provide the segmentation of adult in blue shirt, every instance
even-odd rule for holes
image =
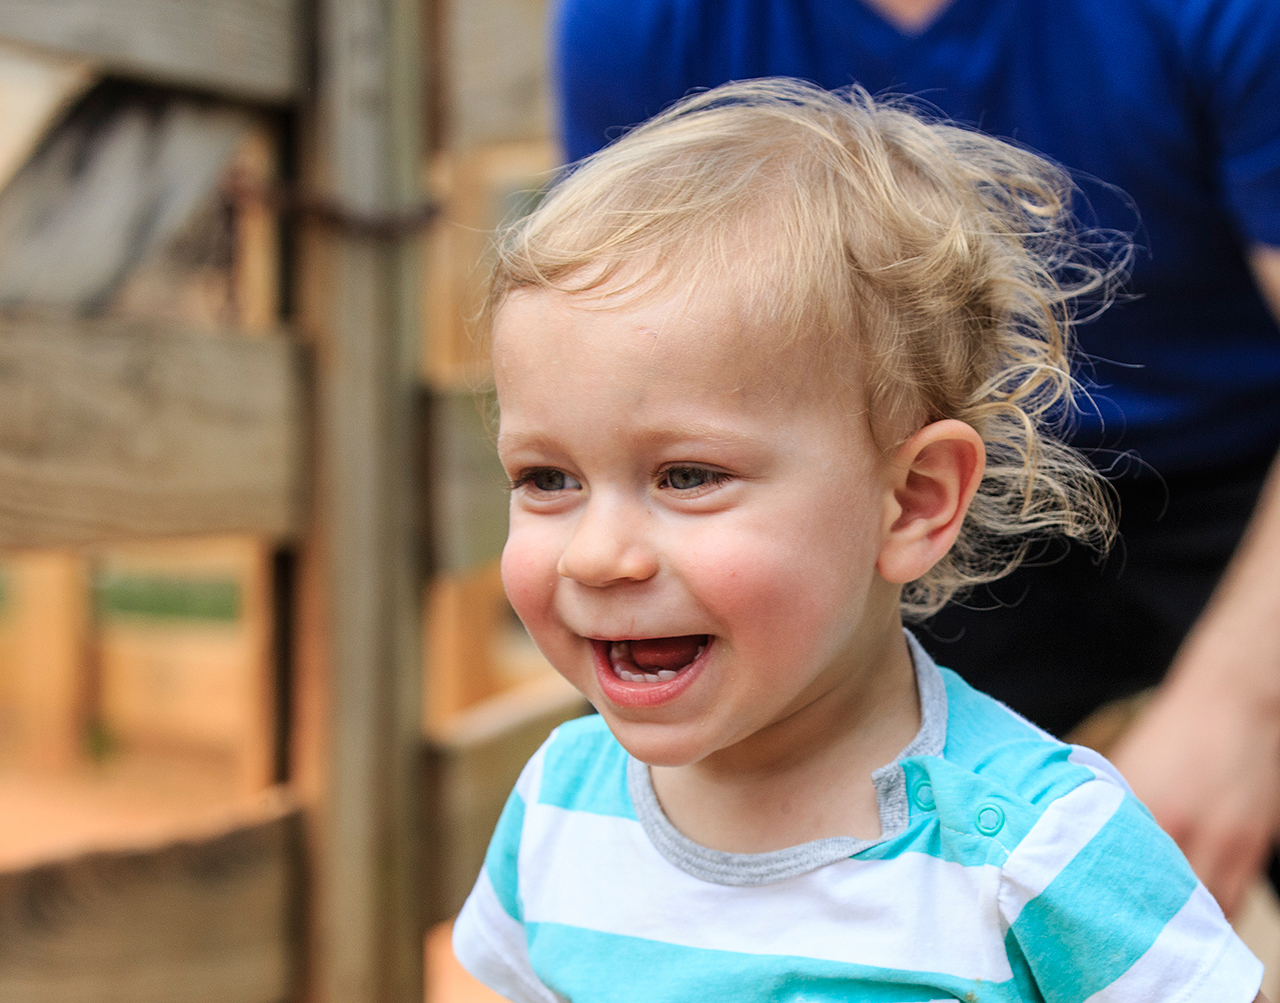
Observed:
[[[834,89],[856,81],[871,91],[921,95],[948,116],[1044,152],[1075,172],[1087,199],[1081,211],[1088,224],[1138,235],[1130,298],[1078,331],[1091,365],[1080,374],[1093,395],[1073,439],[1118,476],[1124,545],[1102,569],[1078,552],[976,595],[975,605],[1018,604],[1017,610],[945,611],[921,636],[937,658],[1052,729],[1061,732],[1102,701],[1154,682],[1173,664],[1152,705],[1116,755],[1117,762],[1229,911],[1280,829],[1280,474],[1266,474],[1280,442],[1280,41],[1280,3],[1264,0],[560,0],[554,23],[562,134],[568,159],[578,159],[694,88],[756,76],[795,75]]]

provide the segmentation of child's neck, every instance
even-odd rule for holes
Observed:
[[[675,827],[696,842],[713,849],[743,853],[766,852],[838,835],[872,839],[881,835],[879,807],[870,773],[893,760],[920,730],[920,707],[912,659],[900,626],[872,640],[841,683],[784,720],[740,743],[697,763],[681,767],[650,767],[654,788],[665,813]]]
[[[922,32],[940,16],[952,0],[865,0],[865,2],[902,31],[911,34]]]

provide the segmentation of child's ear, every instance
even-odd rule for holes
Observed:
[[[984,442],[973,427],[959,420],[947,419],[928,424],[893,452],[889,459],[889,477],[882,542],[877,564],[878,573],[889,582],[903,584],[917,579],[943,557],[955,541],[969,505],[980,483],[985,465]]]

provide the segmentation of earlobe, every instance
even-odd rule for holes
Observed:
[[[884,526],[877,570],[888,581],[902,585],[921,576],[946,554],[956,539],[966,513],[981,480],[985,464],[985,449],[981,438],[971,425],[952,419],[930,423],[895,450],[890,460],[890,476],[886,488]]]

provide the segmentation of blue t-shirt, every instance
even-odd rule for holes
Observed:
[[[915,1003],[964,999],[973,1003],[1250,1003],[1261,985],[1262,965],[1244,946],[1176,848],[1101,756],[1052,739],[930,660],[912,641],[923,725],[895,761],[873,772],[882,832],[878,839],[828,838],[765,854],[732,854],[700,846],[673,827],[658,804],[646,767],[626,754],[597,715],[560,727],[527,765],[501,817],[479,879],[453,929],[456,956],[474,975],[516,1003],[687,1003],[691,1001]]]
[[[1139,245],[1129,299],[1078,330],[1099,407],[1080,418],[1077,445],[1132,449],[1164,473],[1205,469],[1268,456],[1280,442],[1280,332],[1254,286],[1244,255],[1252,243],[1280,246],[1280,3],[1269,0],[955,0],[919,35],[906,35],[858,0],[560,0],[554,26],[563,140],[571,160],[585,155],[691,90],[737,79],[774,75],[799,76],[833,89],[856,81],[871,91],[918,94],[950,117],[1036,149],[1071,169],[1085,192],[1079,213],[1087,224],[1136,234]]]

